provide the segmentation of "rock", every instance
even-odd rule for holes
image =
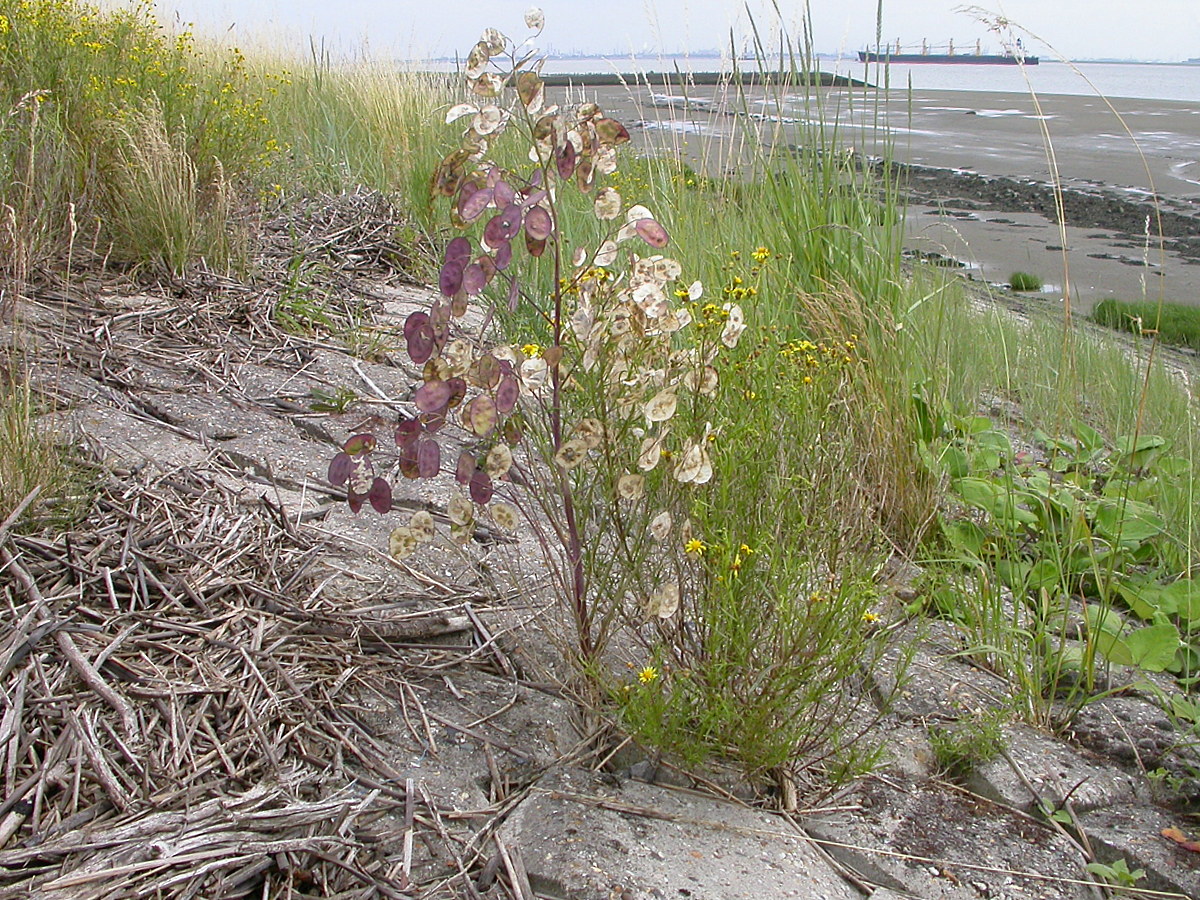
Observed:
[[[661,897],[700,900],[858,900],[862,896],[845,882],[803,835],[791,829],[784,819],[713,798],[634,782],[613,785],[596,775],[579,769],[552,770],[514,811],[499,832],[507,845],[519,847],[534,891],[566,900],[606,900],[627,895],[638,900]]]

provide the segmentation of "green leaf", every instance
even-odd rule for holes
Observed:
[[[996,573],[1002,583],[1016,594],[1023,595],[1028,592],[1028,579],[1031,566],[1018,560],[1008,559],[1001,559],[996,562]]]
[[[1049,589],[1056,587],[1062,583],[1062,573],[1060,567],[1052,560],[1043,558],[1035,562],[1029,569],[1027,580],[1028,589],[1034,591],[1044,588]]]
[[[1164,597],[1165,589],[1160,585],[1152,583],[1148,584],[1125,582],[1120,585],[1118,589],[1121,598],[1134,614],[1143,620],[1149,620],[1162,611],[1165,604],[1170,602],[1172,613],[1174,609],[1174,598]]]
[[[1168,614],[1177,614],[1185,625],[1189,625],[1200,622],[1200,585],[1191,579],[1181,578],[1162,590],[1162,604],[1160,608]]]
[[[1126,465],[1131,468],[1141,468],[1148,464],[1157,453],[1159,449],[1167,445],[1167,441],[1159,435],[1140,435],[1135,437],[1129,436],[1119,438],[1116,442],[1115,463],[1119,465]]]
[[[996,499],[1000,492],[999,487],[993,482],[989,480],[975,477],[963,477],[954,482],[954,489],[966,504],[991,512],[994,508]]]
[[[951,479],[966,477],[970,471],[970,461],[965,451],[958,447],[949,446],[942,453],[940,459],[942,469]]]
[[[993,513],[1005,526],[1011,528],[1016,524],[1032,527],[1040,525],[1039,518],[1034,512],[1020,505],[1020,501],[1028,498],[1036,502],[1036,499],[1021,493],[1010,494],[1006,492],[1000,492],[996,498]]]
[[[1094,504],[1094,518],[1097,533],[1109,540],[1125,543],[1139,543],[1160,535],[1163,531],[1164,523],[1153,508],[1146,504],[1133,500],[1119,501],[1108,499],[1101,499]]]
[[[969,520],[960,520],[943,524],[943,532],[950,543],[954,548],[971,556],[977,558],[981,556],[988,539],[987,533],[977,524]]]
[[[1118,636],[1105,632],[1098,632],[1095,636],[1095,645],[1099,654],[1110,661],[1119,665],[1134,666],[1134,658],[1128,646]]]
[[[914,416],[916,420],[918,438],[926,444],[930,443],[942,433],[942,420],[940,415],[936,415],[920,391],[920,387],[916,387],[911,395]]]
[[[1172,712],[1176,717],[1192,723],[1200,723],[1200,704],[1189,701],[1179,694],[1172,693],[1170,697],[1170,701]]]
[[[1187,475],[1192,470],[1192,464],[1188,459],[1176,456],[1170,456],[1168,457],[1163,457],[1156,461],[1155,466],[1156,470],[1162,475],[1173,478],[1179,478]]]
[[[989,430],[975,436],[974,441],[978,447],[997,453],[1004,459],[1010,459],[1013,455],[1011,441],[1007,435],[999,431]]]
[[[1001,463],[1001,458],[1000,454],[990,450],[982,449],[977,449],[971,455],[971,464],[975,471],[991,471],[997,469]]]
[[[1075,425],[1075,435],[1082,448],[1089,451],[1093,451],[1102,449],[1104,445],[1104,441],[1101,435],[1093,428],[1085,423],[1077,422]]]
[[[1181,644],[1178,630],[1171,624],[1167,623],[1139,628],[1126,636],[1125,640],[1135,664],[1149,672],[1163,672],[1173,663],[1176,652]]]
[[[1093,604],[1087,606],[1085,615],[1091,632],[1103,632],[1113,635],[1120,635],[1126,624],[1121,615],[1111,608],[1100,605]]]

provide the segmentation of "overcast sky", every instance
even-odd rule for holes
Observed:
[[[162,17],[195,24],[199,32],[227,32],[232,41],[306,44],[310,35],[348,52],[366,45],[374,56],[423,57],[467,52],[485,26],[494,26],[513,37],[524,37],[523,14],[530,4],[524,0],[157,0]],[[600,53],[644,51],[671,53],[687,49],[728,48],[731,31],[741,46],[749,33],[748,6],[761,32],[778,33],[774,2],[762,0],[542,0],[547,25],[540,47]],[[1200,0],[981,0],[982,9],[1003,16],[1046,41],[1068,58],[1129,58],[1172,61],[1200,56]],[[883,0],[882,38],[886,41],[945,43],[950,38],[963,49],[981,38],[985,46],[997,51],[1002,41],[963,4],[949,0]],[[875,42],[877,0],[811,0],[810,8],[814,45],[817,52],[854,51]],[[783,24],[796,35],[806,6],[802,0],[777,0]],[[1025,37],[1026,48],[1046,56],[1052,55],[1044,45]]]

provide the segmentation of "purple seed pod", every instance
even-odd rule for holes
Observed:
[[[496,409],[502,414],[506,414],[512,411],[516,404],[519,397],[519,385],[515,377],[511,374],[504,374],[501,378],[495,394]]]
[[[407,351],[412,361],[418,365],[422,365],[428,361],[432,354],[435,346],[435,334],[429,322],[425,320],[407,340]]]
[[[416,392],[413,399],[415,404],[421,411],[426,413],[445,408],[453,392],[452,387],[445,381],[435,380],[423,384]]]
[[[456,260],[444,264],[439,273],[439,289],[444,296],[452,297],[459,292],[463,285],[465,267],[461,261]]]
[[[539,241],[543,241],[549,237],[553,229],[553,222],[550,214],[543,206],[532,206],[525,215],[525,228],[527,236]]]
[[[410,339],[412,335],[421,325],[429,322],[429,318],[428,314],[422,311],[415,311],[406,318],[403,328],[403,334],[406,339]]]
[[[327,476],[329,483],[335,486],[340,486],[346,484],[354,467],[353,461],[349,454],[342,452],[338,452],[330,463]]]
[[[494,196],[495,202],[498,207],[503,208],[513,203],[516,193],[513,187],[506,181],[498,181],[494,189]]]
[[[464,423],[476,436],[485,437],[498,425],[499,417],[495,403],[488,395],[482,394],[477,396],[467,404],[463,416]]]
[[[523,432],[518,422],[513,418],[509,418],[505,420],[502,429],[502,436],[505,442],[511,447],[517,446],[521,441],[523,437]]]
[[[446,422],[446,409],[444,407],[421,415],[421,421],[425,431],[432,434],[436,432],[444,426]]]
[[[482,387],[490,390],[496,386],[500,380],[502,372],[499,360],[489,353],[480,357],[475,367],[474,377],[477,384]]]
[[[510,241],[505,240],[499,243],[494,261],[497,269],[502,271],[506,269],[511,263],[513,253]]]
[[[655,220],[651,218],[644,218],[635,221],[635,229],[639,236],[649,245],[656,248],[661,248],[666,246],[669,240],[666,230]]]
[[[483,290],[487,283],[487,277],[483,268],[480,264],[475,263],[466,267],[463,273],[462,285],[462,289],[469,296],[476,296]]]
[[[493,201],[493,190],[486,188],[481,188],[469,194],[460,194],[457,210],[464,221],[471,222],[480,217]]]
[[[525,241],[526,245],[526,249],[530,256],[535,258],[539,258],[544,254],[547,244],[546,239],[535,239],[527,232]]]
[[[477,263],[484,274],[485,280],[485,284],[490,284],[494,278],[498,270],[493,259],[487,255],[482,255],[477,259]]]
[[[477,468],[470,480],[469,491],[472,500],[477,503],[483,505],[488,503],[492,497],[494,490],[492,479],[486,472]]]
[[[456,481],[464,485],[469,484],[470,480],[477,468],[476,459],[472,454],[466,451],[462,451],[458,459],[455,475]]]
[[[370,433],[360,433],[349,438],[343,445],[342,450],[351,456],[357,456],[365,453],[369,453],[375,449],[377,441],[374,435]]]
[[[453,262],[459,262],[465,264],[470,259],[471,251],[471,245],[467,238],[459,236],[451,240],[447,245],[444,256],[444,262],[448,263]]]
[[[400,474],[405,478],[412,480],[420,477],[417,445],[415,442],[403,448],[398,461]]]
[[[576,162],[576,151],[574,145],[568,140],[558,152],[556,161],[559,177],[564,180],[570,179],[574,173]]]
[[[367,496],[372,507],[380,514],[386,514],[392,509],[392,487],[383,477],[376,477],[372,483],[370,490]]]
[[[430,478],[436,476],[440,470],[441,452],[439,444],[435,440],[424,439],[417,443],[417,460],[419,476],[423,478]]]
[[[405,417],[398,422],[395,433],[395,443],[400,447],[405,448],[411,445],[420,437],[422,430],[422,425],[418,419]]]

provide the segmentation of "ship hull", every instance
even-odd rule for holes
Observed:
[[[947,64],[970,65],[1038,65],[1040,61],[1037,56],[1027,56],[1021,57],[1005,54],[980,54],[894,53],[867,51],[858,51],[859,62],[906,64]]]

